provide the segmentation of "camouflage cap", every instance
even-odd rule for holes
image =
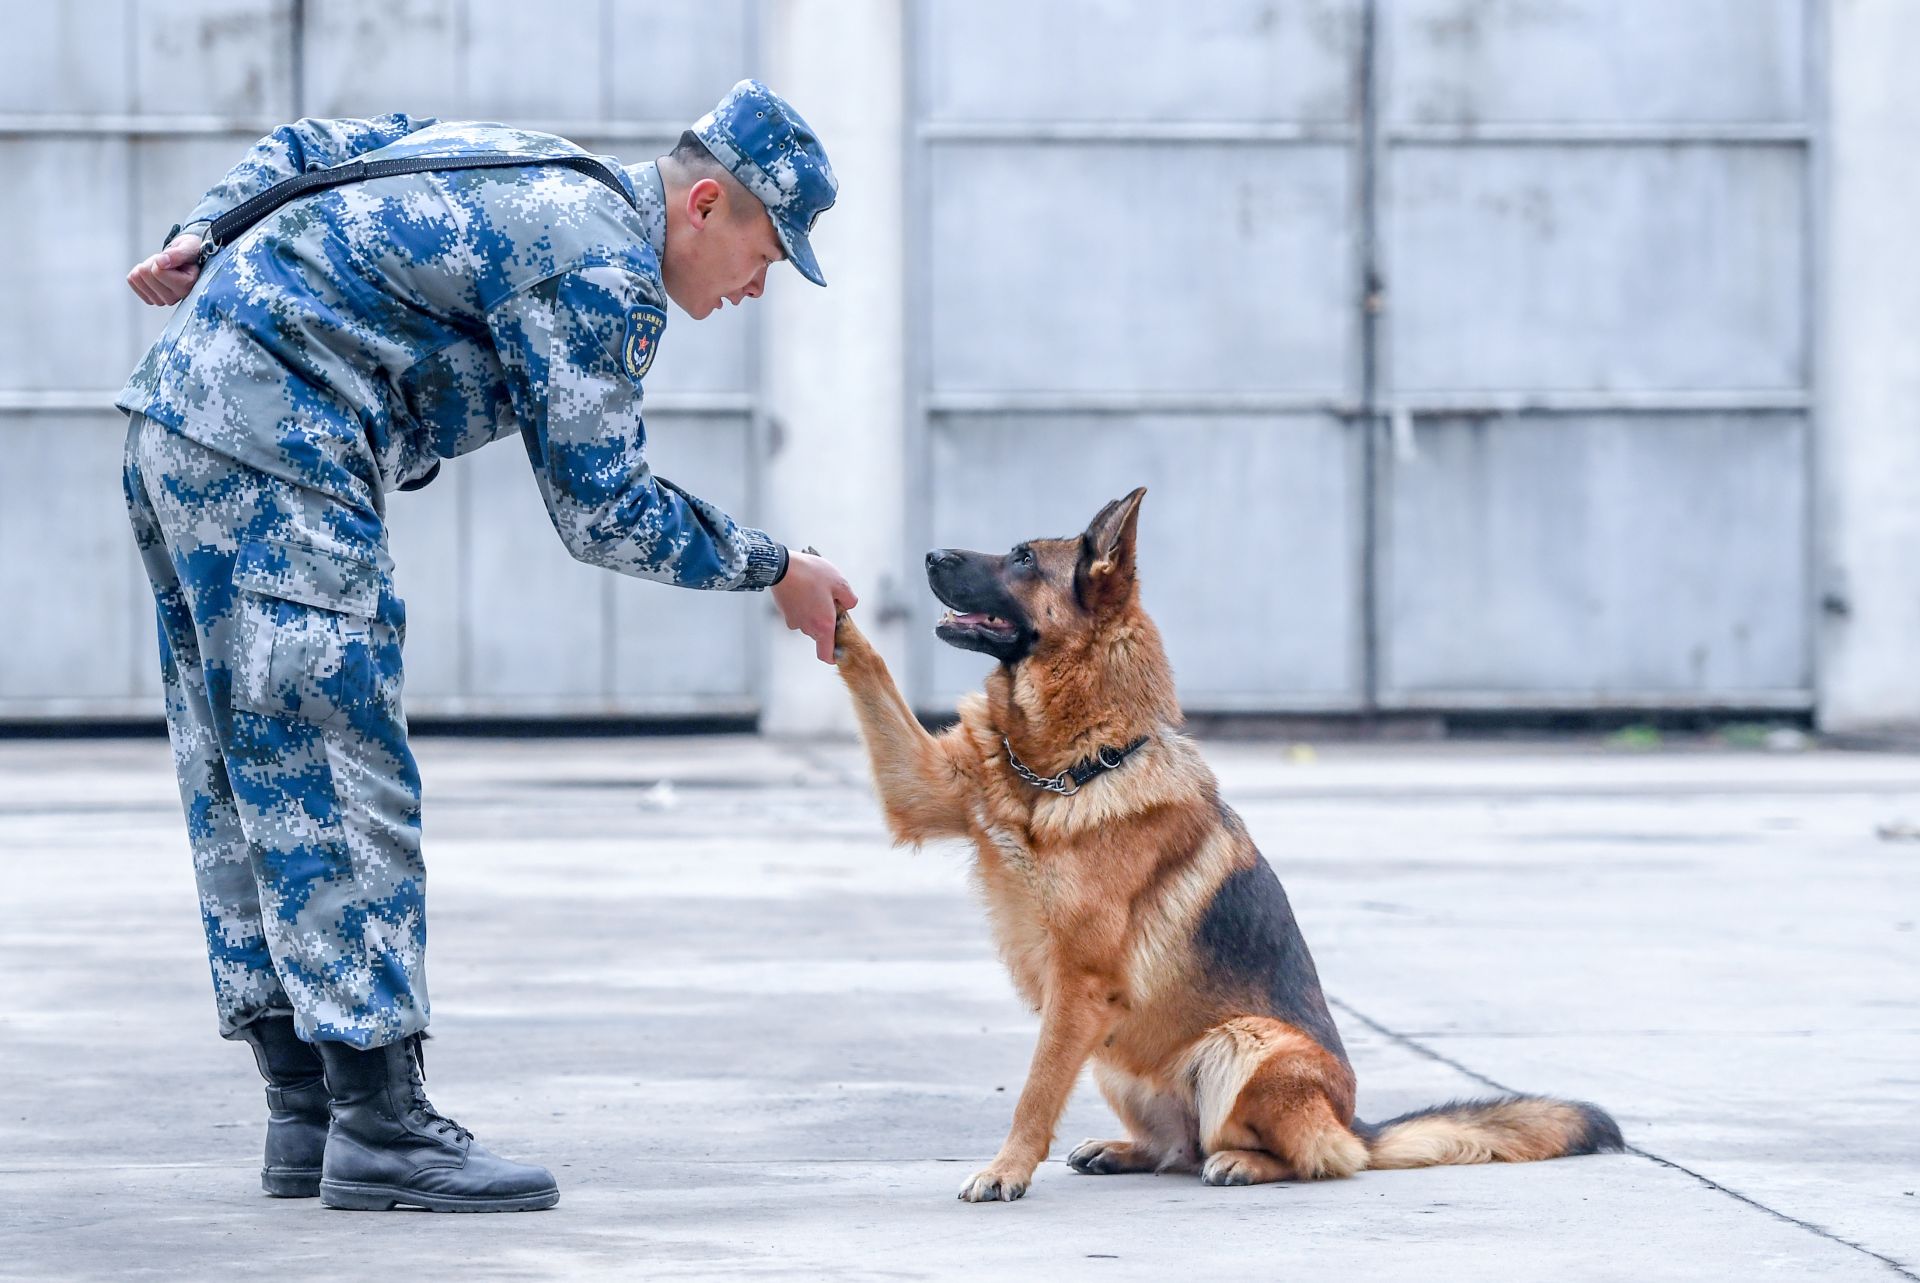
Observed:
[[[831,207],[837,195],[837,183],[819,138],[793,108],[760,81],[749,79],[740,81],[713,110],[693,125],[693,131],[705,146],[765,206],[790,261],[810,282],[826,285],[807,237],[820,213]]]

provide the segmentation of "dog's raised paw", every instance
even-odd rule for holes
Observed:
[[[977,1173],[964,1184],[958,1195],[960,1199],[973,1203],[999,1201],[1010,1202],[1020,1198],[1027,1192],[1030,1181],[989,1167]]]
[[[837,612],[833,652],[836,663],[844,663],[852,653],[868,649],[866,639],[845,610]]]

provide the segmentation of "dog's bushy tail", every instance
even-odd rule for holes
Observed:
[[[1370,1169],[1398,1169],[1497,1162],[1519,1162],[1623,1150],[1624,1142],[1617,1124],[1607,1113],[1592,1104],[1525,1095],[1515,1095],[1481,1100],[1453,1101],[1372,1125],[1355,1122],[1354,1130],[1368,1145]]]

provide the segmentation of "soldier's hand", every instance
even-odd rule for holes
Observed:
[[[816,643],[817,657],[824,663],[832,664],[837,612],[857,606],[858,599],[842,574],[824,557],[790,549],[787,573],[770,591],[788,628],[802,632]]]
[[[201,237],[191,233],[182,233],[171,241],[165,249],[136,265],[126,276],[127,284],[142,301],[155,306],[170,306],[185,298],[199,275],[198,257],[202,243]]]

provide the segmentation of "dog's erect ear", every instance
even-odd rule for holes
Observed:
[[[1122,499],[1110,502],[1095,516],[1083,536],[1083,579],[1090,588],[1131,583],[1134,571],[1139,507],[1147,489],[1141,486]]]

